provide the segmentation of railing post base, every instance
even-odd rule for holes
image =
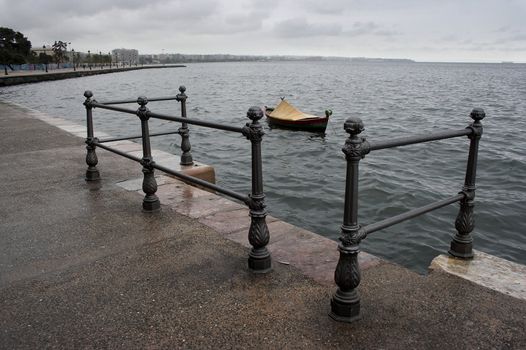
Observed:
[[[342,292],[339,288],[331,300],[331,311],[329,314],[330,317],[336,321],[350,323],[358,320],[361,318],[360,313],[360,301],[356,290],[348,292]]]
[[[153,198],[155,199],[144,199],[143,202],[142,207],[144,212],[154,212],[160,210],[160,202],[158,198]]]
[[[361,276],[358,260],[359,248],[358,244],[346,245],[348,244],[341,241],[338,247],[340,255],[335,272],[335,281],[338,287],[331,300],[331,311],[328,316],[337,321],[349,323],[360,319],[360,298],[356,289],[360,282]],[[347,229],[343,224],[342,229],[342,235],[348,235]]]
[[[88,181],[95,181],[100,180],[100,175],[99,171],[96,166],[98,163],[98,158],[95,150],[95,146],[92,142],[97,140],[93,138],[88,138],[86,141],[87,147],[86,145],[87,152],[86,159],[86,163],[88,167],[86,171],[85,180]]]
[[[86,171],[85,180],[88,181],[96,181],[100,180],[100,174],[98,170],[96,169],[87,169]]]
[[[474,255],[472,250],[473,242],[472,241],[468,242],[463,242],[459,241],[455,238],[454,238],[451,243],[450,248],[448,252],[451,255],[458,258],[465,259],[473,259]]]
[[[252,273],[262,274],[270,272],[272,269],[272,262],[271,255],[266,246],[270,239],[268,227],[266,223],[266,212],[262,209],[258,210],[250,209],[251,223],[249,230],[249,241],[252,246],[250,253],[249,251],[248,266]],[[265,205],[261,202],[257,202],[261,205]]]
[[[143,211],[148,212],[154,212],[160,210],[160,199],[154,194],[157,190],[157,184],[154,175],[153,164],[155,163],[149,158],[143,158],[142,162],[144,167],[142,171],[144,175],[142,188],[145,195],[142,205]]]
[[[187,154],[183,153],[180,158],[180,165],[186,165],[184,166],[192,165],[194,164],[193,159],[191,155],[192,154]]]
[[[272,270],[271,261],[271,256],[266,247],[260,248],[254,248],[250,251],[248,260],[248,264],[249,268],[253,273],[262,274],[270,272]]]

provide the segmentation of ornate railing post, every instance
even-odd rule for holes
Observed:
[[[86,161],[88,168],[86,171],[85,180],[88,181],[95,181],[100,179],[100,174],[96,166],[98,163],[98,159],[95,151],[96,147],[93,143],[98,140],[94,136],[93,124],[92,113],[92,109],[93,109],[91,105],[93,94],[91,91],[88,90],[84,92],[84,96],[86,99],[84,103],[86,110],[87,133],[87,137],[85,141],[87,150]]]
[[[139,116],[141,123],[143,157],[140,163],[143,167],[142,171],[144,175],[142,187],[145,196],[143,200],[143,210],[149,212],[155,211],[160,209],[160,202],[158,198],[155,194],[157,190],[157,184],[154,175],[154,167],[153,169],[154,162],[151,153],[151,149],[149,132],[148,121],[149,117],[147,113],[149,111],[146,105],[148,101],[146,97],[138,97],[137,102],[140,106],[137,111],[137,116]]]
[[[473,250],[472,252],[473,239],[471,233],[475,227],[473,211],[476,185],[475,186],[478,151],[479,141],[483,133],[483,129],[481,121],[485,116],[484,110],[480,108],[474,108],[469,116],[475,121],[469,127],[473,132],[468,136],[470,140],[470,145],[466,172],[464,185],[461,192],[464,196],[460,203],[460,209],[455,221],[455,227],[457,231],[451,242],[449,253],[454,256],[460,258],[469,259],[473,258]]]
[[[189,130],[187,124],[183,122],[181,127],[177,130],[182,138],[181,143],[181,148],[182,152],[180,164],[183,165],[192,165],[193,161],[192,156],[190,152],[191,146],[189,139]],[[179,89],[180,93],[176,96],[177,100],[181,103],[181,118],[187,118],[186,107],[186,102],[187,96],[185,93],[186,89],[185,86],[180,86]]]
[[[351,322],[360,318],[360,299],[356,290],[360,282],[360,270],[358,261],[359,245],[364,236],[358,223],[358,190],[359,162],[370,150],[369,143],[363,138],[358,136],[365,128],[360,118],[348,118],[344,124],[345,131],[350,134],[342,150],[345,155],[347,163],[344,214],[340,240],[338,248],[340,254],[338,263],[335,272],[335,281],[338,287],[331,301],[331,311],[328,315],[335,320],[345,322]]]
[[[266,223],[266,217],[267,213],[264,201],[265,197],[263,190],[261,143],[264,132],[259,121],[263,116],[263,111],[258,106],[249,108],[247,116],[252,122],[243,127],[243,135],[251,141],[252,177],[252,192],[249,196],[249,203],[251,222],[248,237],[250,243],[253,247],[249,254],[248,264],[250,269],[256,273],[265,273],[271,270],[271,256],[266,246],[270,238],[268,227]]]

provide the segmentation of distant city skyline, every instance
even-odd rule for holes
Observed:
[[[142,54],[180,53],[185,54],[282,55],[389,58],[412,59],[418,61],[458,62],[498,62],[503,61],[526,62],[526,0],[467,0],[463,1],[443,0],[329,0],[322,2],[314,0],[149,0],[120,0],[77,2],[67,0],[27,1],[0,0],[0,25],[12,28],[25,34],[34,46],[51,45],[56,39],[72,43],[69,47],[77,51],[108,52],[117,48],[137,49]]]

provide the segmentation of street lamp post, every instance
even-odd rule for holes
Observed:
[[[76,67],[75,56],[75,51],[74,49],[70,50],[72,51],[72,55],[73,67],[74,71],[76,71]]]
[[[44,50],[45,64],[44,62],[45,67],[45,71],[47,74],[48,70],[48,62],[46,50]],[[46,49],[46,45],[43,45],[43,49]]]
[[[65,53],[67,58],[67,50],[68,44],[70,48],[71,46],[71,42],[67,42],[65,46]],[[69,58],[68,59],[69,61]]]

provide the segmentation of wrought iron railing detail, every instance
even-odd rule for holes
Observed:
[[[96,166],[98,162],[97,156],[95,151],[95,147],[97,147],[93,144],[97,141],[94,137],[93,123],[92,112],[92,108],[91,103],[93,95],[91,91],[85,91],[84,96],[87,98],[84,104],[86,108],[87,119],[87,130],[86,147],[87,151],[86,160],[88,167],[85,178],[88,181],[94,181],[100,179],[100,174]]]
[[[190,152],[191,146],[189,139],[189,130],[186,122],[183,122],[181,126],[178,130],[178,132],[182,139],[181,144],[182,155],[181,156],[181,165],[193,165],[193,160],[192,156]],[[180,92],[176,97],[181,104],[181,118],[187,118],[186,109],[186,101],[187,97],[185,93],[186,89],[184,86],[180,86],[179,90]]]
[[[358,260],[359,244],[369,234],[404,221],[456,202],[460,202],[460,209],[455,222],[456,233],[452,240],[449,252],[453,256],[464,259],[469,259],[473,257],[472,245],[473,240],[471,234],[474,228],[474,221],[473,212],[475,193],[475,182],[479,141],[483,131],[481,121],[485,116],[484,110],[477,108],[471,112],[470,117],[475,121],[464,129],[439,132],[378,142],[370,142],[358,135],[364,130],[364,123],[358,118],[349,118],[344,124],[344,129],[349,135],[342,150],[345,155],[347,163],[344,212],[340,241],[338,246],[339,254],[339,259],[335,272],[335,281],[338,287],[331,300],[331,308],[330,317],[338,321],[347,322],[352,322],[360,318],[360,299],[356,289],[360,283],[361,277]],[[419,208],[362,227],[358,222],[358,194],[359,162],[371,151],[451,138],[465,136],[470,139],[469,153],[464,185],[460,193]]]
[[[160,202],[158,198],[155,194],[157,190],[157,184],[154,175],[154,167],[155,163],[152,157],[148,122],[149,118],[148,113],[149,111],[146,105],[148,101],[146,97],[138,97],[137,102],[140,106],[136,113],[141,121],[141,128],[142,142],[143,156],[140,163],[143,167],[142,171],[144,175],[142,186],[143,191],[145,194],[143,201],[143,210],[150,212],[155,211],[160,209]]]
[[[126,100],[98,102],[94,99],[91,90],[84,93],[86,99],[84,103],[87,113],[87,151],[86,162],[88,166],[86,173],[86,181],[100,180],[100,173],[96,166],[98,162],[96,152],[97,147],[104,149],[139,163],[143,166],[142,171],[144,175],[142,187],[145,196],[143,200],[143,210],[147,212],[157,211],[160,207],[160,201],[156,195],[157,185],[154,174],[155,169],[177,177],[183,180],[203,187],[222,194],[242,202],[249,208],[251,222],[248,234],[248,239],[253,248],[249,252],[248,263],[249,269],[256,273],[265,273],[271,270],[271,256],[266,246],[269,241],[269,231],[266,221],[267,214],[263,186],[261,144],[264,133],[259,121],[263,116],[263,111],[258,107],[251,107],[246,114],[250,121],[243,127],[239,127],[195,119],[188,118],[186,112],[186,87],[180,86],[178,96],[172,97],[150,98],[140,97],[136,100]],[[188,165],[193,164],[189,139],[188,125],[194,125],[237,133],[244,136],[251,141],[252,171],[251,182],[252,186],[250,195],[245,195],[189,175],[181,171],[171,169],[156,163],[152,156],[150,141],[151,136],[175,134],[180,134],[182,138],[181,150],[182,148],[181,165]],[[110,138],[100,140],[94,136],[92,108],[99,108],[138,116],[141,122],[141,135]],[[163,100],[178,100],[181,104],[181,117],[151,112],[146,106],[149,101],[160,101]],[[142,138],[143,157],[140,158],[107,145],[108,142],[135,139]],[[151,118],[177,122],[181,123],[181,127],[176,131],[149,133],[149,122]],[[120,107],[115,105],[135,102],[139,104],[138,110]]]

